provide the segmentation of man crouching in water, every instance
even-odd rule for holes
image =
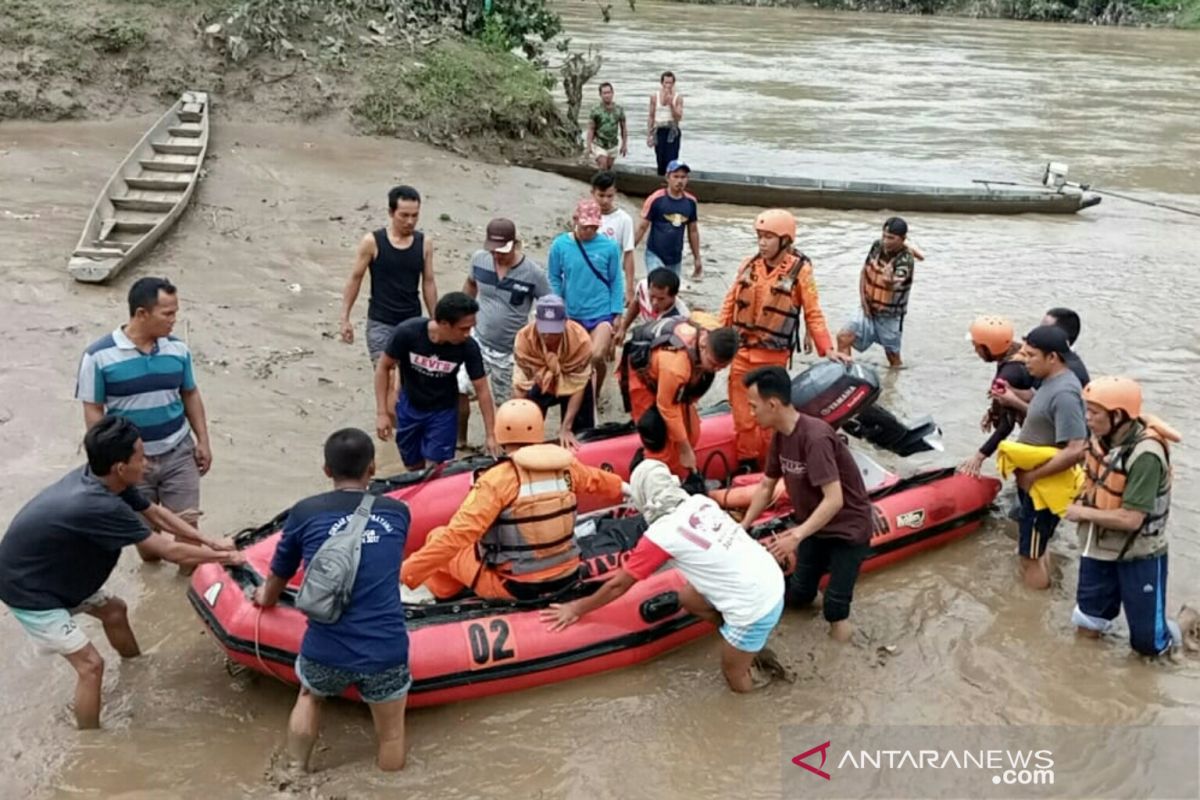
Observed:
[[[621,502],[622,479],[614,473],[580,464],[567,448],[545,443],[543,414],[539,406],[528,399],[506,401],[496,413],[495,436],[509,456],[478,476],[466,499],[447,525],[434,529],[421,549],[404,561],[400,580],[412,590],[423,584],[438,599],[449,599],[470,588],[480,597],[498,599],[532,599],[561,590],[578,580],[580,558],[574,535],[577,495],[597,495],[606,506]]]
[[[688,495],[665,463],[646,459],[631,473],[632,500],[650,525],[619,571],[590,596],[542,610],[541,617],[558,631],[625,594],[637,581],[648,577],[669,561],[688,579],[679,594],[681,605],[690,613],[718,627],[722,636],[721,669],[731,690],[742,694],[764,684],[754,679],[751,667],[757,665],[777,673],[781,669],[765,643],[782,615],[784,588],[783,575],[776,561],[707,495]]]

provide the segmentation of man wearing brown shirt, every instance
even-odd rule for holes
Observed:
[[[758,424],[773,431],[764,475],[745,514],[744,525],[749,526],[772,501],[778,480],[783,479],[798,525],[778,535],[767,547],[779,559],[795,552],[797,566],[789,581],[785,600],[790,607],[804,607],[814,602],[822,576],[830,574],[823,601],[824,618],[831,624],[830,636],[841,643],[849,640],[853,630],[848,618],[855,584],[862,561],[869,555],[872,526],[872,509],[862,477],[847,446],[826,422],[802,414],[791,404],[791,380],[783,367],[772,366],[756,369],[745,376],[749,402]]]

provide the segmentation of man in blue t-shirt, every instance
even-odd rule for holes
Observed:
[[[564,299],[568,318],[580,324],[588,331],[592,345],[592,362],[596,377],[594,386],[595,396],[599,397],[607,369],[607,359],[612,341],[621,339],[620,321],[624,306],[624,278],[621,249],[615,241],[598,233],[603,218],[599,205],[593,198],[585,198],[578,203],[575,211],[572,231],[560,234],[552,243],[548,257],[548,275],[552,292]]]
[[[645,256],[647,273],[659,268],[668,268],[677,274],[681,273],[685,231],[693,257],[693,278],[700,278],[702,270],[698,224],[698,205],[695,197],[686,191],[690,170],[687,164],[676,160],[669,163],[666,176],[667,186],[654,192],[645,200],[635,237],[635,247],[648,234]]]
[[[377,765],[387,771],[403,769],[405,761],[404,714],[411,678],[408,667],[408,637],[399,586],[400,569],[411,516],[405,503],[383,496],[376,498],[368,525],[362,535],[361,559],[349,601],[337,622],[326,624],[309,621],[294,668],[302,687],[289,721],[287,751],[293,765],[306,770],[319,732],[321,700],[356,688],[371,710],[379,742]],[[255,593],[254,602],[263,608],[273,607],[302,562],[308,564],[326,540],[349,524],[375,472],[374,446],[369,434],[352,427],[335,432],[325,442],[325,474],[333,480],[333,491],[303,499],[290,510],[265,583]]]

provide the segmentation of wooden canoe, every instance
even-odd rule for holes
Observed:
[[[206,92],[188,91],[154,124],[129,153],[101,191],[90,213],[77,246],[68,263],[68,271],[77,281],[94,283],[108,280],[147,251],[176,221],[185,209],[195,189],[208,146],[210,125],[208,96]]]
[[[1072,213],[1099,203],[1101,198],[1068,185],[1058,190],[1038,185],[1020,186],[985,182],[957,187],[857,181],[839,181],[777,176],[762,176],[715,172],[691,171],[687,190],[704,202],[763,207],[844,209],[983,214]],[[615,169],[618,190],[629,196],[645,197],[665,185],[665,180],[650,168],[618,165]],[[568,159],[550,159],[536,162],[531,167],[588,182],[597,170],[593,164]]]

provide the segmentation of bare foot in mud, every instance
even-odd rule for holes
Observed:
[[[281,748],[273,752],[270,762],[264,774],[264,780],[277,791],[294,793],[298,794],[306,791],[313,786],[313,776],[287,754],[285,750]]]
[[[1182,648],[1184,652],[1192,653],[1200,652],[1200,611],[1185,604],[1181,607],[1176,621],[1179,626],[1182,636]]]
[[[769,647],[764,647],[755,657],[752,662],[752,680],[756,688],[760,688],[775,680],[793,683],[798,679],[795,671],[785,666],[780,660],[775,652]]]

